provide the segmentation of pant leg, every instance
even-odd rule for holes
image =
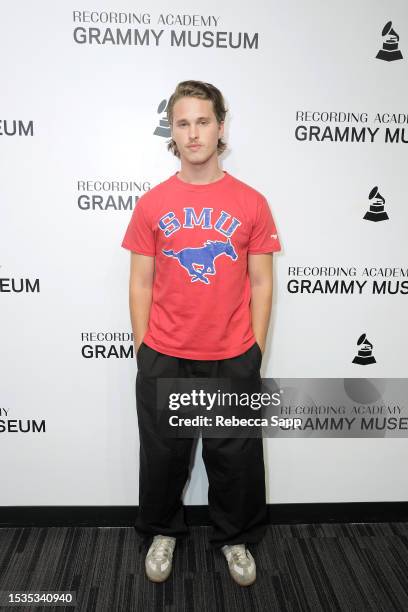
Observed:
[[[214,528],[209,542],[213,548],[219,548],[225,544],[255,543],[261,540],[265,533],[267,525],[267,516],[263,446],[260,427],[260,437],[248,438],[203,438],[203,458],[209,482],[208,494],[210,515]],[[252,378],[256,383],[251,382],[251,390],[261,390],[260,368],[262,359],[262,354],[258,345],[254,344],[249,350],[237,357],[219,361],[217,377]]]
[[[166,355],[158,352],[143,343],[137,354],[138,370],[136,380],[136,397],[140,444],[139,499],[139,510],[135,525],[136,530],[147,542],[153,535],[160,534],[181,538],[189,533],[185,521],[181,496],[188,477],[191,453],[194,439],[166,437],[157,422],[158,407],[157,403],[156,382],[158,378],[176,378],[183,374],[179,358]]]

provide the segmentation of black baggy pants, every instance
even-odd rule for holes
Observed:
[[[172,438],[164,436],[159,430],[156,416],[156,378],[185,378],[196,377],[237,378],[260,377],[262,354],[257,342],[240,356],[221,360],[191,360],[162,354],[142,342],[137,353],[136,399],[140,443],[139,510],[134,527],[145,543],[158,533],[183,539],[188,533],[181,496],[189,475],[189,467],[194,438]],[[202,437],[202,455],[209,483],[208,496],[210,518],[213,528],[209,541],[212,548],[217,549],[225,544],[254,543],[261,541],[266,529],[267,519],[263,446],[261,437],[217,438]]]

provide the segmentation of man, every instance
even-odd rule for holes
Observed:
[[[142,196],[136,206],[122,243],[123,248],[131,250],[130,309],[138,366],[136,394],[140,444],[139,509],[135,530],[151,543],[145,562],[147,576],[154,582],[163,582],[170,575],[176,539],[188,535],[181,498],[187,478],[193,439],[164,436],[157,426],[156,382],[158,378],[230,377],[241,378],[259,376],[270,317],[272,298],[272,253],[281,249],[271,211],[264,195],[220,169],[218,156],[227,147],[223,140],[226,111],[222,93],[211,84],[198,81],[180,82],[168,103],[167,112],[172,138],[167,147],[181,160],[181,170]],[[246,545],[262,540],[267,522],[262,438],[209,438],[203,436],[203,458],[209,481],[209,509],[213,527],[211,546],[222,551],[226,558],[231,576],[240,585],[251,585],[256,579],[255,561]]]

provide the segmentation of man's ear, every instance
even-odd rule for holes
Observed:
[[[224,121],[223,121],[219,123],[219,130],[220,130],[219,134],[220,138],[224,135]]]

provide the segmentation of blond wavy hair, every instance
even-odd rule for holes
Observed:
[[[173,111],[175,103],[181,98],[186,97],[193,97],[205,100],[212,100],[213,108],[218,124],[224,121],[227,111],[222,93],[212,84],[200,81],[192,80],[179,82],[168,102],[167,109],[167,117],[170,125],[172,125],[173,117]],[[181,158],[175,141],[171,138],[167,145],[168,150],[172,152],[175,156]],[[219,137],[217,146],[218,156],[226,149],[227,144]]]

